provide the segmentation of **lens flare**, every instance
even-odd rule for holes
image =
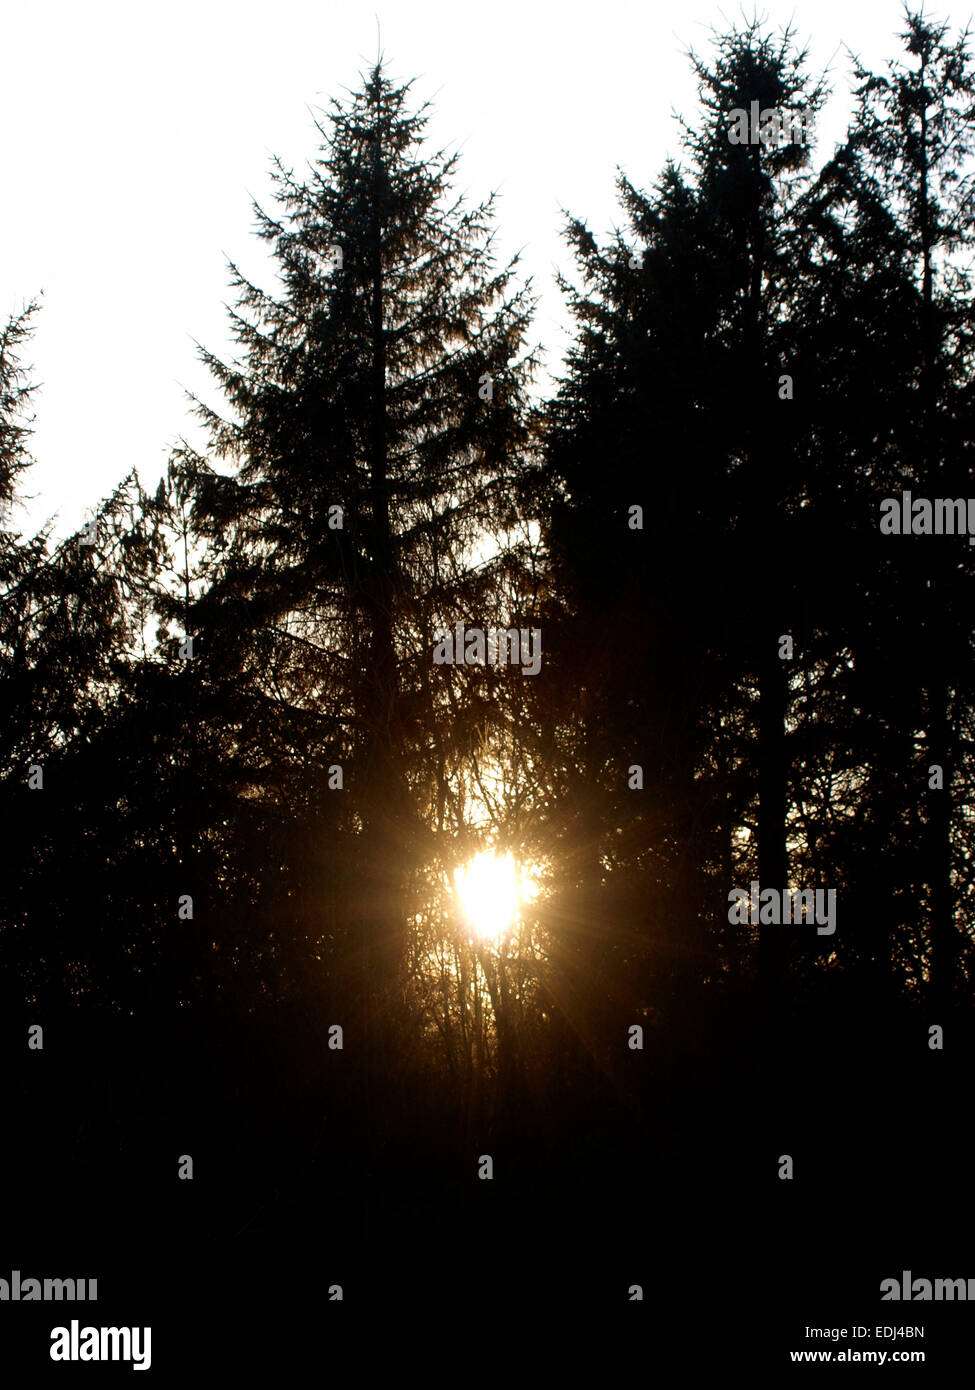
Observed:
[[[519,877],[511,853],[501,856],[482,851],[465,864],[454,871],[454,884],[464,917],[479,938],[485,941],[497,941],[509,930],[516,916],[523,895],[519,890]]]

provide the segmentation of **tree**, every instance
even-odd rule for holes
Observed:
[[[495,270],[490,227],[493,199],[471,210],[450,192],[456,157],[420,155],[427,110],[408,111],[408,86],[394,86],[379,63],[347,104],[333,102],[320,154],[305,180],[275,164],[276,217],[257,209],[259,235],[272,247],[281,280],[280,298],[260,290],[231,267],[240,302],[232,317],[243,360],[227,365],[204,353],[234,412],[228,421],[199,403],[217,459],[232,459],[238,470],[229,476],[187,452],[197,483],[193,517],[200,535],[218,548],[215,579],[190,612],[207,672],[236,673],[256,700],[275,704],[279,730],[290,729],[306,786],[326,788],[333,767],[343,768],[342,828],[360,880],[359,942],[364,994],[383,993],[398,979],[406,941],[406,884],[432,851],[430,828],[442,798],[447,751],[438,721],[448,701],[431,672],[434,630],[448,625],[484,592],[494,563],[478,567],[474,549],[512,517],[511,495],[526,464],[529,430],[525,391],[534,360],[523,351],[531,306],[525,290],[512,290],[513,265]]]
[[[727,933],[713,926],[725,916],[734,842],[757,792],[757,867],[764,885],[786,883],[788,668],[780,657],[781,637],[797,626],[799,585],[791,569],[770,578],[768,555],[791,548],[804,536],[799,502],[806,484],[780,380],[790,363],[800,268],[809,236],[802,204],[812,177],[806,141],[738,143],[732,138],[736,110],[784,110],[804,115],[809,130],[824,98],[824,84],[810,82],[788,32],[774,43],[754,24],[718,39],[714,66],[695,59],[703,110],[700,126],[685,131],[691,171],[668,164],[652,195],[642,194],[621,177],[620,192],[629,227],[603,252],[583,223],[571,221],[568,233],[583,271],[585,291],[571,294],[580,335],[549,421],[548,455],[553,494],[547,530],[567,618],[559,625],[594,656],[567,703],[589,715],[579,737],[578,796],[590,807],[578,830],[591,858],[590,877],[597,885],[608,867],[643,875],[643,932],[658,933],[654,953],[676,979],[718,979],[736,950]],[[768,996],[775,997],[784,969],[781,938],[761,948]],[[643,769],[642,795],[627,784],[627,764]],[[729,572],[729,558],[755,557]]]
[[[973,315],[971,253],[975,243],[975,211],[972,175],[965,171],[974,147],[975,87],[967,30],[951,40],[948,27],[907,9],[903,40],[906,57],[876,76],[856,63],[858,103],[845,160],[861,205],[879,195],[890,217],[883,269],[900,275],[901,295],[886,302],[880,321],[895,340],[911,339],[915,362],[897,413],[896,462],[883,473],[891,496],[905,490],[927,499],[963,497],[970,479]],[[913,782],[923,797],[923,876],[929,934],[924,956],[935,1006],[945,1009],[957,987],[957,968],[962,949],[956,926],[953,849],[953,800],[959,788],[963,744],[959,736],[972,684],[968,610],[972,561],[966,549],[948,540],[914,540],[895,557],[898,607],[925,614],[913,674],[920,676],[912,733],[915,743]],[[932,767],[942,768],[943,786],[932,786]]]

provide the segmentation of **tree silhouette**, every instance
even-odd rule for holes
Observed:
[[[283,294],[278,300],[233,273],[241,301],[233,318],[244,361],[228,366],[205,354],[235,414],[228,422],[201,405],[216,455],[234,459],[239,469],[231,477],[186,454],[198,484],[193,518],[202,536],[219,549],[214,581],[192,610],[204,660],[242,673],[249,690],[277,703],[277,717],[291,725],[291,757],[302,761],[305,786],[325,786],[333,767],[343,768],[342,826],[358,875],[360,991],[375,1014],[390,1007],[388,996],[404,965],[408,883],[432,852],[435,809],[442,800],[447,751],[437,728],[445,698],[431,677],[434,631],[463,613],[486,584],[472,551],[485,533],[504,527],[529,440],[525,388],[533,363],[522,347],[531,309],[525,291],[512,288],[512,266],[495,269],[490,228],[491,201],[470,210],[450,192],[456,158],[420,153],[426,114],[408,110],[408,87],[396,87],[378,64],[347,104],[333,103],[321,153],[305,181],[276,165],[277,216],[258,211],[258,230],[277,260]]]

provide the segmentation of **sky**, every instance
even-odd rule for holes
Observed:
[[[755,12],[699,0],[666,2],[497,0],[486,6],[462,6],[455,0],[274,0],[171,0],[163,7],[94,0],[0,0],[0,191],[0,315],[4,319],[32,297],[43,296],[26,359],[37,389],[28,506],[18,521],[29,530],[53,517],[55,535],[69,534],[133,467],[153,487],[180,436],[200,447],[205,439],[189,408],[188,391],[221,404],[196,344],[230,360],[228,258],[268,289],[274,286],[270,264],[254,233],[252,199],[271,208],[269,165],[274,153],[298,171],[317,153],[314,113],[356,85],[382,49],[392,79],[412,82],[416,102],[430,101],[429,144],[460,153],[456,187],[474,202],[497,190],[499,254],[521,253],[521,270],[539,300],[534,336],[557,374],[569,325],[554,274],[572,267],[562,235],[566,212],[583,217],[600,238],[622,221],[614,184],[620,167],[638,187],[651,188],[668,156],[680,156],[680,131],[673,114],[696,115],[696,86],[687,51],[708,57],[712,36]],[[829,70],[833,95],[818,123],[819,159],[841,138],[850,109],[851,69],[847,48],[874,70],[898,53],[903,0],[769,0],[757,9],[775,31],[789,23],[808,52],[811,72]],[[927,12],[963,28],[973,9],[947,0]]]

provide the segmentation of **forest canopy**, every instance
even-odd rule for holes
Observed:
[[[619,176],[620,229],[602,240],[579,215],[567,218],[562,284],[575,329],[559,381],[539,403],[531,287],[495,255],[495,199],[473,207],[457,191],[458,157],[427,147],[427,112],[381,60],[317,122],[317,151],[303,174],[275,163],[271,207],[255,206],[257,233],[275,259],[276,285],[261,288],[232,266],[234,361],[203,352],[224,406],[196,405],[209,443],[175,448],[161,480],[130,474],[68,539],[18,533],[12,521],[31,469],[30,335],[44,328],[33,302],[0,333],[0,643],[4,749],[0,787],[8,853],[0,894],[0,973],[8,1018],[131,1020],[140,1027],[291,1029],[324,1051],[335,1025],[370,1057],[368,1087],[430,1097],[465,1141],[610,1082],[634,1110],[659,1103],[627,1065],[636,1040],[682,1046],[816,1007],[946,1016],[971,1004],[974,936],[972,774],[973,387],[973,76],[967,36],[910,12],[894,60],[877,74],[854,62],[854,109],[843,141],[816,160],[816,117],[828,92],[789,32],[774,37],[756,22],[715,37],[710,58],[693,56],[700,110],[650,189]]]

